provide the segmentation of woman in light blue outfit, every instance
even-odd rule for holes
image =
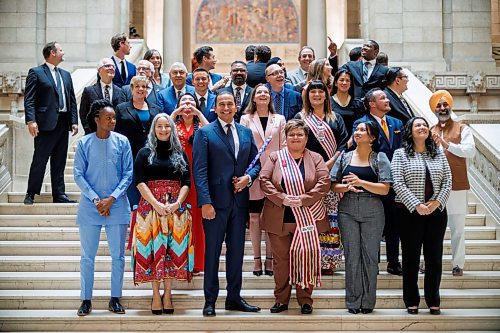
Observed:
[[[92,132],[80,139],[77,146],[74,165],[74,178],[81,191],[76,223],[79,227],[81,250],[80,274],[81,282],[81,297],[82,303],[77,314],[81,316],[88,315],[92,309],[91,303],[94,277],[94,266],[95,258],[99,244],[101,228],[105,227],[108,245],[112,260],[111,285],[111,298],[109,304],[109,310],[115,313],[125,313],[124,308],[119,302],[122,292],[125,258],[124,259],[126,233],[130,218],[130,206],[127,197],[127,189],[132,180],[133,166],[131,147],[126,137],[113,131],[116,123],[115,112],[111,103],[106,100],[97,100],[92,104],[87,120]]]
[[[154,49],[150,49],[144,55],[143,59],[151,62],[154,66],[155,70],[153,75],[154,83],[158,84],[163,88],[167,88],[172,85],[172,83],[167,73],[162,72],[162,59],[161,55],[158,50]]]

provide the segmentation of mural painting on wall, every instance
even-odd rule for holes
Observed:
[[[293,0],[203,0],[198,9],[196,19],[196,43],[299,43],[299,20]]]

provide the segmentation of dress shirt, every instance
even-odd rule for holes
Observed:
[[[105,86],[107,85],[109,86],[109,90],[110,100],[111,102],[113,99],[113,85],[112,80],[109,84],[103,83],[105,82],[100,81],[101,88],[103,99],[105,96]]]
[[[205,104],[209,103],[208,102],[208,98],[209,92],[208,89],[204,95],[199,95],[196,91],[195,94],[197,98],[199,102],[200,100],[200,98],[203,97],[205,98]]]
[[[118,70],[119,73],[117,74],[121,75],[121,63],[124,62],[125,73],[125,77],[128,77],[128,72],[127,63],[125,61],[125,57],[123,60],[114,55],[111,57],[113,57],[117,65],[117,68],[114,70]]]
[[[466,158],[470,158],[474,157],[475,153],[475,145],[472,133],[468,126],[464,126],[461,132],[461,140],[460,144],[456,144],[448,141],[448,146],[447,150],[451,153],[459,157]],[[443,133],[441,130],[441,137],[443,137]],[[441,147],[442,150],[442,146]]]
[[[185,86],[180,90],[177,90],[174,86],[174,88],[176,100],[179,94],[177,93],[180,91],[182,96],[184,94],[186,93],[186,89]]]
[[[385,115],[381,118],[380,118],[377,116],[373,114],[371,114],[376,120],[381,127],[382,128],[383,128],[382,125],[382,120],[383,118],[385,122],[388,128],[389,128],[389,126],[386,119]]]
[[[300,67],[299,69],[302,73],[305,79],[307,79],[308,73],[308,72],[304,70]]]
[[[369,61],[364,61],[364,63],[370,63],[370,66],[368,66],[368,77],[369,79],[373,71],[376,64],[376,59],[374,59]]]
[[[272,99],[273,101],[273,105],[276,106],[276,97],[277,99],[278,97],[281,99],[281,103],[282,113],[286,113],[284,111],[284,101],[285,103],[284,96],[284,88],[285,90],[284,86],[280,92],[276,92],[271,88]],[[276,107],[275,108],[275,109],[277,113]]]
[[[237,88],[240,87],[241,89],[241,99],[242,99],[241,101],[243,102],[244,95],[245,93],[247,84],[246,83],[240,86],[238,86],[233,83],[232,82],[231,86],[234,93],[235,94],[236,94]]]
[[[235,125],[235,123],[234,118],[231,123],[230,122],[234,141],[235,153],[235,157],[237,158],[239,150],[239,139],[237,131]],[[218,118],[219,121],[223,129],[227,136],[227,129],[226,125],[229,123],[227,123],[220,118]]]
[[[61,73],[59,72],[60,77],[63,85],[61,88],[63,95],[64,106],[63,109],[59,110],[61,112],[65,112],[67,111],[66,102],[66,96],[65,92],[63,79]],[[53,64],[46,62],[47,67],[48,66],[56,86],[57,86],[57,80],[58,82],[56,75],[55,67]]]

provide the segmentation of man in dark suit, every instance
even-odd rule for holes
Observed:
[[[273,64],[266,68],[266,79],[271,92],[271,95],[276,113],[283,115],[287,121],[294,118],[296,114],[302,110],[302,100],[301,95],[297,92],[284,87],[285,81],[284,72],[279,65]]]
[[[403,96],[402,94],[408,89],[407,85],[409,80],[408,81],[408,76],[401,67],[390,67],[385,76],[385,81],[387,86],[384,91],[388,98],[390,103],[391,111],[387,114],[402,121],[404,126],[408,120],[415,116],[410,106]]]
[[[137,68],[137,75],[147,77],[149,81],[147,89],[147,95],[146,99],[149,105],[153,104],[158,106],[158,98],[160,91],[165,89],[159,85],[153,82],[154,66],[150,61],[146,60],[139,60]],[[132,95],[131,91],[130,84],[122,86],[123,95],[120,103],[126,102],[132,100]]]
[[[219,291],[219,283],[218,272],[222,243],[226,241],[226,264],[227,294],[225,305],[225,309],[247,312],[257,312],[261,309],[248,304],[240,295],[242,280],[242,269],[245,239],[245,228],[248,215],[249,193],[249,186],[257,177],[260,171],[260,163],[258,158],[248,172],[246,170],[257,154],[257,150],[251,130],[235,122],[233,118],[236,111],[235,97],[226,90],[217,95],[215,109],[218,119],[198,130],[195,135],[193,147],[193,172],[198,198],[198,204],[201,208],[206,242],[205,255],[204,289],[205,301],[203,316],[215,316],[215,304]]]
[[[212,73],[210,71],[214,69],[217,61],[213,52],[213,48],[209,46],[203,46],[195,50],[194,56],[198,64],[199,64],[198,68],[203,68],[209,72],[210,77],[209,85],[208,85],[210,89],[223,78],[220,74]],[[193,85],[192,79],[193,79],[191,72],[187,77],[186,83],[191,86]]]
[[[73,136],[78,133],[78,117],[76,100],[70,73],[57,67],[64,59],[64,53],[59,43],[55,42],[48,42],[43,49],[43,55],[45,59],[45,64],[30,69],[26,81],[24,102],[25,108],[25,119],[30,135],[34,137],[34,152],[29,174],[27,193],[23,204],[30,205],[34,204],[34,194],[40,194],[46,166],[49,157],[51,161],[50,168],[53,203],[74,203],[75,201],[69,199],[65,193],[64,174],[68,147],[69,131],[72,131]]]
[[[194,95],[195,91],[194,87],[186,84],[187,73],[187,69],[184,64],[179,62],[174,62],[171,66],[169,73],[172,84],[171,86],[167,88],[160,91],[158,95],[158,105],[162,112],[164,112],[170,115],[176,108],[178,97],[187,92],[188,92]]]
[[[391,161],[395,150],[402,146],[403,124],[400,120],[387,115],[390,110],[389,100],[386,95],[382,90],[375,88],[367,92],[365,98],[365,107],[370,113],[362,117],[354,122],[354,130],[360,122],[372,121],[379,127],[379,150],[385,153]],[[387,272],[394,275],[402,275],[402,269],[399,260],[399,235],[397,222],[395,216],[394,205],[395,193],[391,187],[389,194],[383,197],[382,200],[384,206],[385,218],[385,224],[384,231],[386,242],[387,268]]]
[[[195,95],[198,100],[200,107],[201,111],[207,120],[211,122],[217,119],[217,115],[214,110],[215,100],[216,95],[208,89],[209,77],[209,72],[202,68],[198,68],[193,71],[193,82],[195,90]]]
[[[129,42],[126,34],[121,33],[113,36],[111,40],[111,45],[115,53],[112,57],[113,62],[118,70],[118,72],[113,79],[113,83],[119,87],[129,84],[132,77],[136,75],[136,66],[125,59],[125,56],[130,54],[131,46]]]
[[[111,58],[102,58],[96,67],[100,78],[95,84],[84,88],[81,99],[79,114],[81,123],[86,135],[89,134],[91,131],[87,123],[87,115],[93,102],[102,98],[109,100],[115,108],[124,99],[122,89],[112,83],[113,78],[115,75],[115,66]]]
[[[363,98],[368,90],[375,88],[383,89],[384,85],[383,80],[388,69],[387,67],[376,63],[376,57],[379,51],[379,47],[378,43],[372,40],[368,40],[362,47],[361,54],[362,52],[363,61],[350,61],[343,65],[340,69],[348,69],[352,74],[354,90],[354,98]]]
[[[253,89],[257,84],[261,83],[266,84],[266,77],[265,72],[267,63],[271,57],[271,50],[268,46],[264,45],[258,45],[255,50],[255,59],[253,63],[247,63],[247,78],[246,83]]]
[[[227,87],[223,88],[217,91],[227,90],[235,96],[237,111],[234,118],[238,123],[241,117],[248,105],[251,97],[252,92],[252,88],[246,83],[247,75],[247,64],[242,61],[236,60],[231,65],[231,84]]]

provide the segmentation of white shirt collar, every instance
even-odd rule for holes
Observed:
[[[381,118],[373,114],[371,114],[376,120],[380,125],[382,120],[382,119],[387,123],[385,115]]]
[[[241,89],[241,92],[244,92],[246,89],[246,83],[240,86],[238,86],[233,83],[231,85],[234,93],[235,92],[236,92],[238,87],[242,88]]]
[[[372,67],[374,67],[376,63],[376,59],[371,59],[373,60],[364,60],[365,64],[366,62],[371,64]]]
[[[54,71],[56,66],[53,65],[53,64],[46,62],[46,64],[52,72],[53,71]]]
[[[115,55],[112,56],[117,64],[121,64],[121,62],[127,60],[124,58],[123,60],[118,57]]]
[[[223,129],[226,129],[226,126],[227,124],[231,124],[231,127],[234,128],[235,128],[234,119],[234,117],[231,123],[227,123],[220,118],[218,116],[218,119]]]
[[[300,67],[299,68],[299,69],[302,73],[304,77],[307,77],[308,73],[308,72],[304,70]]]
[[[206,102],[208,100],[208,96],[209,92],[208,89],[204,96],[197,94],[199,93],[195,92],[196,96],[198,99],[199,101],[201,97],[204,97]]]

